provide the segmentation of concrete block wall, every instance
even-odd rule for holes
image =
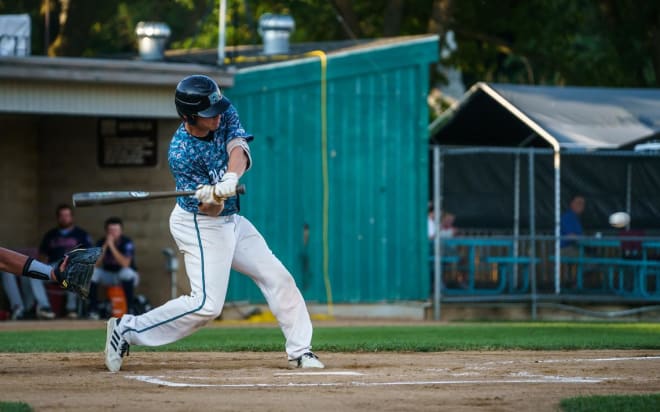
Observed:
[[[0,164],[0,245],[7,247],[22,247],[37,246],[45,232],[56,225],[55,210],[59,203],[71,203],[71,197],[74,192],[113,190],[172,190],[174,186],[167,163],[167,151],[170,138],[178,123],[176,119],[158,121],[157,130],[158,135],[157,164],[151,167],[100,167],[97,158],[97,117],[39,116],[18,116],[0,115],[0,122],[3,132],[0,142],[2,157]],[[155,306],[170,298],[170,279],[165,269],[165,258],[161,249],[168,247],[177,250],[169,231],[169,215],[174,205],[174,198],[116,205],[75,208],[74,213],[76,224],[88,231],[95,241],[103,236],[103,221],[110,216],[118,216],[124,220],[124,232],[136,242],[136,260],[141,277],[137,292],[146,295]],[[189,289],[181,257],[177,288],[180,293],[187,293]]]
[[[52,201],[42,203],[40,209],[40,228],[43,232],[54,224],[53,210],[61,200],[70,203],[72,194],[76,192],[114,190],[142,190],[147,191],[174,190],[174,184],[168,168],[167,153],[170,139],[179,122],[175,120],[158,120],[157,129],[158,136],[157,165],[149,167],[100,167],[97,158],[98,141],[97,132],[98,118],[81,118],[51,117],[44,120],[39,142],[39,154],[46,159],[40,163],[40,182],[44,192]],[[163,303],[170,298],[170,279],[165,270],[165,258],[161,249],[168,247],[177,250],[169,231],[169,215],[174,205],[174,199],[159,200],[75,209],[76,222],[93,236],[95,241],[103,236],[103,222],[109,216],[119,216],[124,222],[124,232],[134,240],[136,248],[136,262],[142,279],[137,291],[147,296],[153,305]],[[187,292],[188,284],[182,272],[179,279],[180,290]]]
[[[38,240],[38,207],[39,201],[38,178],[37,125],[32,116],[8,115],[1,115],[0,120],[0,129],[2,133],[0,139],[0,246],[8,248],[24,248],[35,244]]]

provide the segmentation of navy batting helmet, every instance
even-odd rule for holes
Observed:
[[[208,118],[216,116],[223,113],[231,104],[229,100],[223,96],[221,91],[216,82],[209,77],[204,75],[191,75],[181,80],[176,87],[175,98],[175,104],[177,113],[188,121],[190,116],[196,116]]]

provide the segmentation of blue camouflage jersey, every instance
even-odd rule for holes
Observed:
[[[230,140],[241,137],[250,142],[254,137],[246,133],[241,124],[237,112],[231,105],[222,115],[219,128],[206,139],[195,137],[189,134],[182,122],[174,134],[170,144],[168,156],[170,170],[174,178],[177,191],[195,190],[199,184],[215,184],[220,181],[227,169],[229,157],[225,146]],[[178,206],[191,213],[198,213],[198,200],[193,196],[177,197]],[[238,212],[238,198],[235,196],[226,200],[221,215],[230,215]]]

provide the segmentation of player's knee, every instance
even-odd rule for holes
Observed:
[[[297,288],[294,278],[288,272],[284,271],[275,276],[275,280],[277,283],[277,288],[283,290],[289,290]]]
[[[211,299],[206,299],[206,300],[199,310],[196,312],[200,315],[212,319],[217,318],[221,314],[223,306],[223,302],[217,302]]]
[[[139,276],[137,272],[133,269],[129,267],[127,268],[122,268],[119,272],[119,277],[121,281],[132,281],[134,284],[134,286],[137,286],[139,282]]]
[[[102,275],[101,269],[100,269],[96,267],[93,269],[93,273],[91,279],[92,282],[99,283],[101,279]]]

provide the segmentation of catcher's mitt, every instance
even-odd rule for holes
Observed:
[[[60,260],[54,268],[57,281],[62,288],[72,291],[80,295],[84,300],[88,297],[92,274],[95,265],[102,253],[102,247],[96,247],[87,249],[75,249],[67,253],[62,260]],[[65,265],[61,271],[60,269],[63,261]]]

